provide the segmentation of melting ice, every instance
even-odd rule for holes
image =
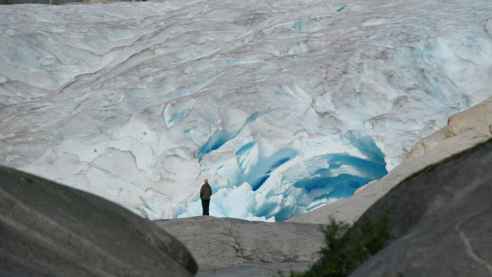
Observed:
[[[444,126],[448,117],[492,95],[492,2],[488,0],[460,1],[419,0],[369,1],[284,0],[280,1],[231,0],[184,1],[169,0],[150,2],[54,6],[30,5],[11,5],[0,8],[0,133],[0,163],[20,168],[105,197],[149,218],[167,218],[200,215],[198,192],[204,178],[209,178],[214,191],[210,212],[215,215],[267,220],[282,220],[350,195],[359,187],[391,170],[418,139]]]

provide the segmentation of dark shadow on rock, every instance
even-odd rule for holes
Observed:
[[[351,277],[378,277],[393,273],[406,277],[462,276],[473,277],[492,276],[492,166],[492,141],[488,141],[465,152],[449,158],[437,165],[428,168],[405,180],[374,204],[357,222],[356,226],[366,221],[380,218],[385,210],[389,211],[392,238],[396,239],[387,247],[354,272]]]
[[[150,221],[144,219],[117,205],[99,197],[55,183],[51,181],[16,170],[0,166],[0,276],[18,277],[27,276],[68,276],[72,277],[83,276],[124,276],[128,277],[153,276],[193,276],[197,270],[197,265],[190,253],[180,242]]]

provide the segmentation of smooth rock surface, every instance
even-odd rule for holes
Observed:
[[[146,277],[158,276],[187,277],[193,276],[197,269],[195,261],[183,244],[148,220],[143,219],[123,208],[106,200],[26,173],[0,166],[0,276],[5,277],[107,277],[111,276]]]
[[[200,271],[198,276],[248,276],[271,276],[279,270],[288,272],[291,268],[300,271],[305,269],[318,258],[318,252],[323,244],[324,238],[320,225],[312,224],[278,223],[254,222],[236,219],[207,217],[196,217],[186,219],[157,221],[158,225],[181,241],[186,245],[198,262]]]
[[[203,271],[198,272],[197,277],[252,277],[250,276],[259,277],[281,277],[286,275],[292,272],[302,272],[306,270],[311,264],[311,262],[307,263],[290,263],[268,264],[243,264],[232,266],[225,268]]]
[[[492,98],[489,98],[479,104],[452,116],[448,120],[448,124],[444,128],[433,134],[420,140],[406,155],[406,159],[412,159],[417,158],[426,152],[441,144],[445,140],[451,138],[460,137],[461,135],[470,131],[478,133],[485,136],[492,136]],[[466,136],[463,136],[462,140],[466,140]]]
[[[461,154],[454,156],[407,179],[394,188],[367,211],[356,224],[372,219],[382,218],[384,211],[389,211],[391,232],[395,240],[387,247],[352,274],[351,277],[369,277],[392,276],[417,277],[451,276],[483,277],[492,275],[492,169],[492,139]]]

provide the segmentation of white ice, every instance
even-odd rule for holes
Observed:
[[[448,116],[492,96],[492,2],[488,0],[461,1],[415,0],[293,0],[271,1],[245,0],[171,1],[57,6],[25,5],[1,6],[0,14],[0,163],[20,168],[105,197],[149,218],[167,218],[199,215],[198,190],[204,178],[209,178],[215,192],[210,209],[213,215],[268,220],[282,220],[297,213],[302,213],[351,194],[357,187],[390,171],[416,141],[445,125]]]

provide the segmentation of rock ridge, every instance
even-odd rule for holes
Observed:
[[[319,257],[318,253],[323,243],[324,237],[320,225],[308,224],[259,222],[228,218],[201,217],[156,221],[159,226],[179,239],[186,245],[198,262],[200,269],[198,276],[252,276],[271,276],[279,271],[295,270],[300,271],[304,270]]]

